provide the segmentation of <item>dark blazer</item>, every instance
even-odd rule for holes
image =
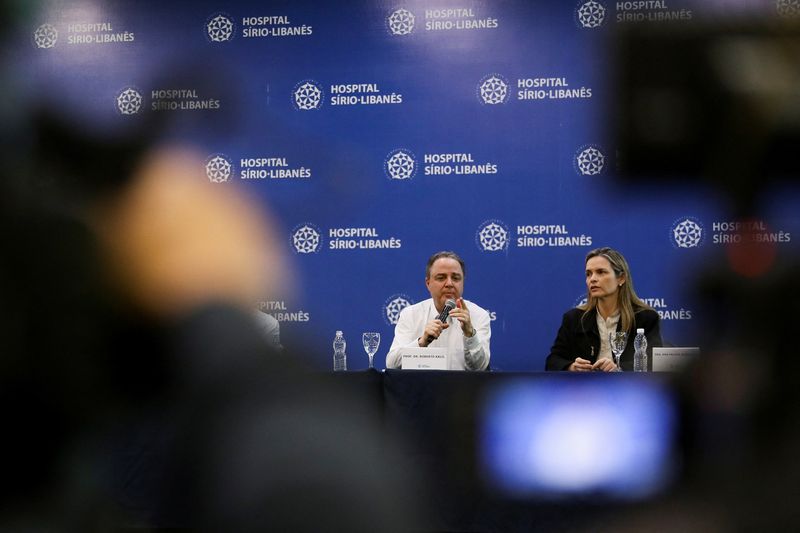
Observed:
[[[546,370],[551,371],[567,370],[570,364],[578,357],[595,362],[600,349],[600,338],[597,323],[597,310],[591,310],[582,321],[584,311],[574,308],[564,314],[558,333],[546,361]],[[621,365],[623,370],[633,370],[634,337],[637,328],[644,328],[648,343],[648,354],[653,346],[662,346],[659,315],[654,310],[642,309],[634,314],[634,323],[630,331],[626,347],[621,357]]]

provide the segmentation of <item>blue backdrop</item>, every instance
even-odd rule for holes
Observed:
[[[605,104],[614,97],[606,42],[620,24],[656,24],[667,19],[690,25],[702,16],[719,17],[743,11],[781,17],[794,9],[788,1],[731,2],[566,0],[428,1],[238,1],[51,2],[17,41],[21,83],[86,126],[113,132],[144,116],[163,114],[173,122],[171,136],[194,142],[209,154],[204,175],[221,187],[238,186],[276,213],[301,289],[290,298],[254,294],[254,301],[281,320],[284,345],[310,344],[320,365],[329,368],[334,330],[344,330],[351,370],[367,367],[360,340],[362,331],[380,331],[383,340],[376,360],[382,368],[398,311],[405,305],[425,299],[424,268],[428,255],[443,248],[457,251],[467,263],[465,296],[491,311],[493,368],[510,371],[541,370],[563,313],[584,298],[583,258],[588,250],[604,245],[620,249],[630,262],[637,292],[662,314],[664,339],[676,345],[694,345],[701,318],[690,297],[691,280],[708,256],[720,251],[732,232],[722,199],[701,184],[635,186],[615,183],[616,148],[605,133],[610,120]],[[785,253],[796,250],[797,213],[796,190],[769,195],[763,218],[766,232]]]

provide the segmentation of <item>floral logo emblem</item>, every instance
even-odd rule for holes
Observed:
[[[502,104],[506,103],[509,97],[508,82],[501,76],[497,74],[492,74],[482,79],[478,87],[478,91],[480,100],[483,104],[492,105]]]
[[[416,161],[414,156],[410,151],[403,149],[397,149],[389,153],[385,162],[385,172],[390,179],[397,180],[404,180],[412,178],[415,174],[417,169]]]
[[[206,24],[206,31],[209,39],[213,42],[226,42],[232,39],[234,31],[234,24],[231,18],[223,14],[219,14],[212,17]]]
[[[58,38],[58,32],[56,28],[49,24],[43,24],[36,29],[34,33],[34,41],[37,47],[45,49],[53,48],[57,42]]]
[[[575,164],[579,174],[589,176],[597,175],[601,174],[604,168],[606,160],[605,155],[596,147],[590,146],[581,150],[576,156]]]
[[[490,220],[483,223],[479,228],[476,234],[476,241],[480,250],[490,252],[501,251],[507,249],[509,242],[509,232],[504,223],[498,220]]]
[[[321,247],[322,241],[321,232],[313,225],[308,223],[304,223],[294,229],[291,235],[291,242],[294,250],[298,253],[304,254],[317,253]]]
[[[126,88],[117,95],[116,100],[117,110],[124,115],[133,115],[140,112],[143,102],[142,96],[135,88]]]
[[[221,155],[214,155],[207,160],[206,165],[206,174],[209,180],[213,183],[223,183],[228,181],[232,174],[233,166],[230,160]]]
[[[671,230],[672,238],[677,248],[694,248],[699,246],[702,242],[704,234],[703,228],[697,221],[690,217],[687,217],[674,224]]]
[[[598,28],[603,24],[606,14],[606,9],[603,4],[595,0],[589,0],[578,7],[577,12],[577,18],[582,27],[587,28]]]
[[[390,31],[393,35],[407,35],[413,32],[415,22],[415,16],[409,11],[405,9],[397,9],[389,16],[387,21]]]

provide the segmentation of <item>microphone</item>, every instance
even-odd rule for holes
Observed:
[[[456,302],[452,299],[448,299],[445,303],[444,307],[440,314],[436,318],[442,322],[446,322],[448,318],[450,311],[456,307]],[[430,334],[427,338],[428,345],[436,339]]]

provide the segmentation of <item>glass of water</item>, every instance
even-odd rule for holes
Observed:
[[[364,348],[368,355],[369,359],[369,367],[370,369],[374,368],[373,363],[373,359],[375,354],[378,350],[380,343],[380,333],[374,332],[364,332],[362,335],[362,340]]]
[[[621,354],[624,352],[627,342],[627,332],[621,331],[609,333],[609,342],[613,357],[618,371],[622,371],[620,363]]]

